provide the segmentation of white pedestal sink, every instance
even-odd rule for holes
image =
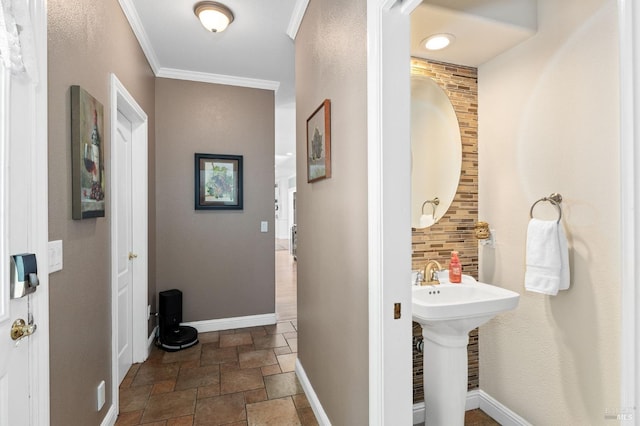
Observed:
[[[499,287],[474,281],[471,277],[465,277],[465,282],[458,284],[444,284],[433,286],[414,286],[412,298],[413,320],[421,324],[424,338],[424,361],[423,361],[426,426],[464,426],[465,405],[467,390],[467,374],[468,366],[467,357],[468,333],[501,312],[514,309],[519,302],[519,294]]]

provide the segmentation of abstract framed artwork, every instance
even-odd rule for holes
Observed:
[[[72,219],[81,219],[101,217],[105,217],[105,189],[104,156],[102,135],[104,134],[104,124],[103,107],[101,103],[79,86],[75,85],[70,87],[71,97],[71,128],[72,160]]]
[[[315,110],[307,120],[307,160],[308,182],[313,182],[331,177],[331,105],[329,99],[325,99],[321,105]]]
[[[243,210],[243,155],[228,155],[195,153],[195,210]]]

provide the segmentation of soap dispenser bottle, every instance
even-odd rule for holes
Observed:
[[[462,279],[462,269],[461,265],[457,251],[451,251],[451,258],[449,268],[449,279],[450,283],[461,283]]]

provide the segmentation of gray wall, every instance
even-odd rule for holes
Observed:
[[[332,423],[338,425],[364,425],[368,423],[368,301],[367,186],[366,1],[311,0],[296,39],[297,206],[298,232],[298,308],[299,358],[322,405]],[[325,98],[331,99],[332,154],[332,178],[307,184],[306,155],[306,120]]]
[[[274,96],[273,91],[167,79],[156,79],[157,155],[156,195],[157,203],[157,291],[178,288],[183,292],[183,321],[193,321],[275,313],[274,172]],[[244,155],[244,210],[214,211],[194,210],[194,153]],[[268,221],[269,233],[260,233],[260,221]]]
[[[110,181],[109,169],[111,140],[109,129],[110,123],[109,74],[113,71],[149,116],[149,181],[152,188],[155,173],[154,146],[154,76],[116,0],[48,0],[49,203],[49,240],[64,240],[64,270],[50,275],[50,359],[51,425],[99,424],[111,403],[111,292],[110,287],[109,196],[107,192],[107,216],[102,218],[73,221],[71,214],[70,85],[80,85],[103,104],[105,131],[103,137],[106,166],[107,189]],[[149,232],[149,293],[154,293],[155,267],[154,232]],[[107,402],[101,412],[96,412],[96,386],[105,379]],[[155,230],[154,191],[149,190],[149,229]]]

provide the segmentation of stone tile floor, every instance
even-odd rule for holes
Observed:
[[[297,323],[294,319],[273,325],[199,334],[200,343],[193,347],[177,352],[167,352],[154,347],[148,360],[141,364],[133,365],[120,386],[120,413],[116,425],[180,426],[185,425],[300,425],[305,426],[318,424],[294,372],[297,349]]]

